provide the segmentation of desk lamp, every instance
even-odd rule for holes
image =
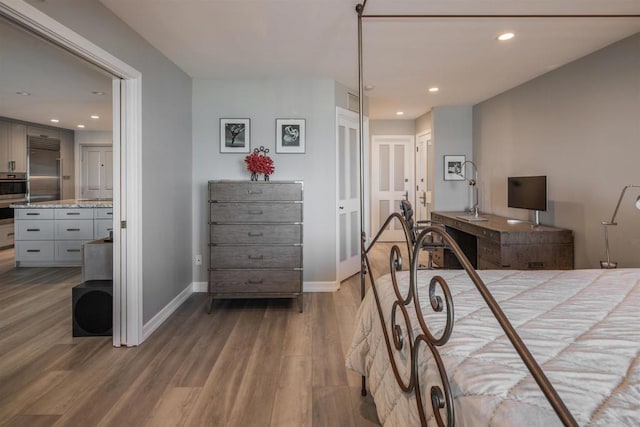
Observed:
[[[474,170],[474,179],[468,179],[461,173],[458,174],[467,180],[469,185],[473,187],[474,191],[474,203],[471,212],[473,212],[473,215],[467,215],[462,218],[471,221],[483,221],[487,219],[479,216],[479,192],[477,182],[478,184],[478,171],[477,167],[473,161],[467,160],[462,163],[461,167],[461,171],[463,171],[466,164],[472,165]]]
[[[640,188],[640,185],[626,185],[622,190],[620,195],[616,206],[610,221],[603,221],[602,224],[604,226],[605,238],[606,257],[606,261],[600,261],[600,266],[604,269],[608,269],[617,268],[618,263],[610,260],[610,255],[608,237],[608,226],[616,226],[617,224],[615,221],[616,216],[620,206],[625,193],[628,188]],[[640,196],[638,196],[635,203],[636,208],[640,210]]]

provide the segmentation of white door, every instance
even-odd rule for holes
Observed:
[[[113,151],[111,146],[82,146],[82,169],[81,198],[89,199],[112,198],[113,182]]]
[[[425,220],[430,219],[432,200],[432,194],[430,190],[429,179],[429,147],[432,143],[430,133],[424,133],[417,136],[416,147],[416,188],[414,214],[416,220]]]
[[[359,133],[359,118],[357,114],[343,109],[337,108],[337,127],[336,131],[337,157],[337,240],[338,244],[337,251],[338,258],[337,263],[337,272],[338,280],[342,281],[356,273],[360,270],[360,212]]]
[[[372,231],[371,235],[374,236],[387,218],[393,212],[400,212],[400,201],[407,198],[414,206],[414,158],[413,153],[415,149],[414,137],[409,135],[390,136],[386,135],[373,135],[372,140],[372,165],[371,170],[372,176],[371,180],[372,186]],[[403,241],[405,237],[402,227],[398,221],[392,221],[381,236],[381,241]]]

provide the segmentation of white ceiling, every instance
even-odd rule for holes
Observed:
[[[640,31],[640,19],[467,19],[366,19],[364,23],[364,83],[376,86],[366,93],[370,100],[370,117],[376,119],[397,119],[396,111],[405,111],[404,119],[412,119],[438,105],[472,105],[623,38]],[[329,78],[357,90],[357,21],[354,0],[100,0],[104,4],[193,78],[280,78],[284,77]],[[0,20],[0,116],[8,117],[76,130],[78,124],[85,124],[85,130],[111,130],[111,78],[95,68],[65,52]],[[558,13],[581,14],[640,14],[640,0],[441,0],[368,0],[365,14],[472,14],[543,14]],[[516,32],[516,37],[510,42],[498,43],[495,36],[505,30]],[[434,84],[442,88],[438,94],[429,94],[426,89]],[[16,91],[29,91],[31,96],[17,96]],[[106,96],[96,97],[92,91],[104,91]],[[100,120],[89,119],[90,114],[99,114]],[[49,122],[51,118],[61,119],[57,124]]]
[[[96,68],[65,51],[44,41],[0,18],[0,116],[75,130],[112,130],[111,85],[111,78]],[[102,96],[94,95],[92,91],[101,91],[106,94]],[[29,96],[18,95],[20,91],[30,92]],[[91,119],[90,115],[98,115],[100,119]],[[78,124],[85,124],[85,129],[77,128]],[[52,123],[50,119],[58,119],[59,123]]]
[[[405,111],[403,118],[414,118],[439,105],[472,105],[621,39],[640,31],[640,19],[583,18],[579,19],[484,19],[467,18],[463,19],[366,19],[364,23],[364,83],[376,87],[367,93],[370,99],[370,118],[397,118],[395,111]],[[354,10],[358,2],[352,0],[99,0],[193,78],[204,79],[294,77],[330,78],[357,89],[357,16]],[[364,14],[479,14],[640,14],[640,0],[368,0]],[[511,42],[499,43],[494,37],[507,30],[517,34]],[[441,87],[438,95],[429,94],[426,89],[433,85]]]

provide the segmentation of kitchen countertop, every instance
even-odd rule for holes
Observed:
[[[60,200],[41,202],[34,202],[21,204],[9,205],[13,208],[58,208],[110,208],[114,206],[112,200],[102,200],[70,199],[66,199],[64,200]]]

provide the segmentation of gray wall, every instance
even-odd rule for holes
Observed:
[[[371,136],[376,135],[410,135],[415,136],[416,133],[415,128],[415,120],[370,120],[369,132]]]
[[[207,257],[207,180],[228,179],[248,180],[250,175],[246,168],[243,160],[246,154],[220,154],[219,118],[251,118],[251,149],[265,145],[275,164],[275,173],[271,176],[271,180],[304,180],[304,282],[323,282],[336,280],[336,173],[335,124],[336,118],[334,82],[330,80],[208,80],[194,79],[193,84],[193,251]],[[306,118],[306,154],[279,154],[275,152],[275,118]],[[205,264],[194,271],[194,281],[203,282],[207,280]]]
[[[640,34],[631,37],[544,75],[474,107],[474,153],[481,172],[480,189],[484,207],[497,214],[523,219],[531,218],[529,211],[507,208],[506,183],[507,176],[548,175],[548,211],[540,216],[542,223],[572,229],[575,237],[575,259],[577,268],[597,268],[604,257],[604,234],[601,222],[610,219],[622,187],[628,184],[640,184],[640,169],[637,162],[640,157]],[[618,227],[610,227],[611,257],[625,267],[640,267],[640,213],[631,206],[640,191],[629,190],[619,212]]]
[[[467,160],[472,160],[472,141],[473,131],[472,106],[450,106],[446,107],[435,107],[432,111],[432,137],[434,145],[434,192],[433,196],[434,202],[434,210],[445,211],[461,211],[467,209],[471,206],[471,192],[466,181],[444,181],[444,155],[464,155]],[[479,182],[482,178],[482,168],[479,172]],[[481,203],[480,208],[485,208]],[[468,167],[466,171],[472,171]]]
[[[191,282],[191,201],[191,79],[176,66],[96,0],[50,0],[46,2],[29,0],[30,4],[138,70],[142,73],[142,173],[143,294],[143,315],[145,323],[157,313]]]

